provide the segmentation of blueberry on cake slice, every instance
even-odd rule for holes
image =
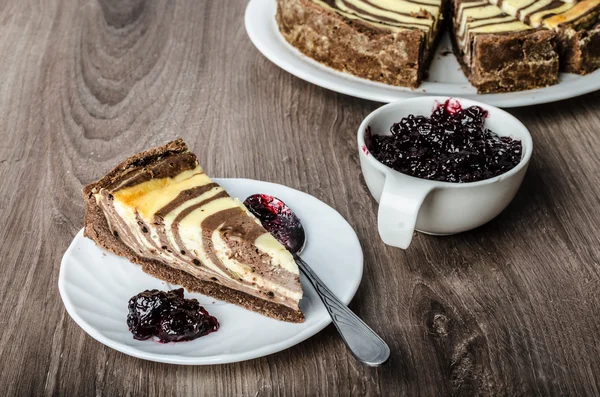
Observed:
[[[82,192],[86,203],[85,234],[98,245],[141,266],[146,273],[165,281],[183,286],[189,291],[197,292],[238,305],[269,317],[290,322],[301,322],[305,319],[299,308],[302,291],[299,279],[299,270],[290,253],[249,214],[241,202],[229,196],[227,192],[205,174],[194,154],[190,152],[182,140],[177,140],[130,157],[98,181],[85,187]]]
[[[364,78],[396,86],[418,87],[426,69],[430,62],[436,40],[442,27],[444,0],[277,0],[277,11],[276,18],[281,33],[288,42],[306,55],[332,68]]]
[[[496,4],[506,13],[518,18],[523,22],[535,28],[542,27],[556,32],[558,49],[561,61],[561,70],[572,73],[585,74],[600,68],[600,0],[582,0],[578,2],[572,0],[567,2],[555,0],[489,0],[492,4]]]
[[[548,86],[558,82],[558,71],[559,63],[554,32],[546,29],[535,29],[521,22],[514,17],[505,13],[498,7],[489,3],[488,0],[453,0],[451,7],[453,36],[452,36],[455,52],[464,71],[479,93],[516,91]]]

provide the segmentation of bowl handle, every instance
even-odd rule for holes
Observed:
[[[419,180],[394,174],[387,174],[379,204],[378,215],[378,229],[380,236],[385,244],[405,249],[410,245],[415,228],[417,218],[420,208],[428,194],[433,190],[433,185],[426,180]]]

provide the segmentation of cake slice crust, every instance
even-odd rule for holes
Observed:
[[[290,322],[302,322],[304,318],[297,305],[283,304],[272,299],[271,295],[266,295],[264,299],[222,284],[225,276],[219,275],[220,282],[195,276],[161,260],[151,258],[134,251],[129,245],[125,244],[114,224],[112,228],[100,204],[98,196],[101,192],[106,195],[108,189],[126,191],[133,186],[139,186],[149,181],[170,178],[193,170],[197,165],[197,160],[181,139],[135,155],[125,160],[97,182],[87,185],[83,190],[83,195],[86,205],[84,235],[92,240],[99,246],[117,255],[122,256],[142,266],[143,271],[162,280],[180,285],[192,292],[197,292],[244,307],[249,310],[280,320]],[[295,288],[299,288],[299,278],[288,281]]]

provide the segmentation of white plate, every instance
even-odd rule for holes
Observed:
[[[129,355],[144,359],[166,363],[199,365],[237,362],[263,356],[286,349],[314,335],[330,323],[331,319],[315,291],[301,275],[304,296],[300,304],[306,320],[301,324],[286,323],[265,317],[231,304],[198,294],[185,293],[186,297],[195,297],[220,323],[220,329],[216,332],[189,342],[163,344],[150,340],[142,341],[134,340],[126,324],[128,299],[146,289],[170,289],[178,287],[165,283],[142,272],[141,267],[99,248],[80,231],[64,254],[59,275],[59,290],[68,313],[91,337],[108,346]],[[346,304],[353,298],[362,278],[363,256],[359,241],[353,229],[338,212],[319,200],[307,194],[281,185],[245,179],[214,179],[233,196],[243,199],[254,193],[266,193],[280,198],[292,208],[303,222],[307,237],[307,244],[302,256],[335,294]]]
[[[551,102],[582,95],[600,89],[600,70],[585,76],[570,74],[560,74],[560,84],[539,89],[511,93],[489,94],[477,94],[475,88],[469,84],[453,54],[446,54],[452,50],[447,32],[438,47],[429,71],[429,76],[418,89],[392,86],[364,79],[329,68],[305,56],[287,42],[280,33],[275,18],[276,0],[251,0],[246,8],[245,23],[247,32],[252,42],[263,55],[284,70],[306,81],[337,92],[365,99],[382,102],[391,102],[405,98],[427,95],[452,96],[466,98],[501,107],[516,107]]]

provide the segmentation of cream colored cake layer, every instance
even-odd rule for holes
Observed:
[[[574,2],[551,0],[488,0],[493,4],[497,5],[506,13],[515,17],[533,27],[543,27],[552,29],[565,24],[573,23],[583,16],[600,6],[600,0],[583,0],[579,2]]]

